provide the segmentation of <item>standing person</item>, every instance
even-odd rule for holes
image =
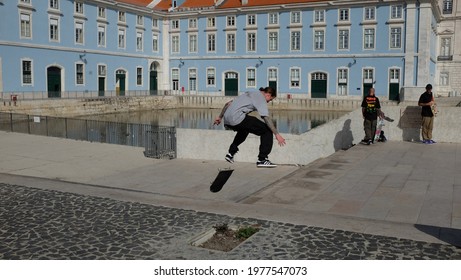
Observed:
[[[362,109],[362,113],[364,120],[364,124],[365,138],[360,142],[363,144],[369,145],[373,143],[374,136],[376,129],[377,123],[377,119],[381,108],[379,100],[375,95],[375,88],[370,88],[368,95],[364,97],[361,105]]]
[[[422,125],[422,135],[423,143],[428,144],[432,144],[437,143],[432,140],[432,134],[434,118],[433,106],[435,106],[435,103],[432,91],[432,84],[427,84],[425,89],[427,90],[419,97],[418,106],[421,106]]]
[[[269,115],[267,103],[276,98],[276,93],[274,89],[270,87],[260,88],[260,92],[249,93],[245,93],[237,97],[232,101],[226,103],[220,115],[215,119],[214,124],[219,125],[224,117],[224,125],[229,128],[237,132],[233,141],[229,148],[228,153],[225,157],[226,161],[234,163],[234,155],[239,151],[238,146],[246,140],[247,136],[251,133],[260,136],[260,142],[258,160],[256,163],[257,167],[276,167],[277,165],[272,163],[268,158],[273,146],[273,135],[274,135],[281,147],[286,144],[285,140],[279,133],[275,127]],[[264,123],[256,117],[248,115],[249,113],[257,111],[264,121]]]

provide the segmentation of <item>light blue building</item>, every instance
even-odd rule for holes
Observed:
[[[437,58],[439,54],[439,36],[437,28],[443,18],[441,9],[447,0],[409,0],[405,1],[385,0],[352,1],[292,0],[125,0],[121,1],[103,0],[0,0],[0,92],[22,94],[29,92],[46,92],[47,97],[58,97],[65,93],[79,92],[84,95],[191,94],[236,95],[245,91],[256,91],[259,87],[270,85],[283,97],[293,97],[339,99],[359,99],[373,86],[380,98],[393,100],[420,93],[426,83],[438,84]]]

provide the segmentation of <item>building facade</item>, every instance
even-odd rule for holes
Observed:
[[[0,93],[46,92],[48,97],[60,97],[63,92],[79,92],[104,96],[139,92],[145,94],[199,94],[234,95],[268,85],[274,87],[280,96],[333,99],[361,99],[371,86],[376,88],[377,95],[386,100],[397,100],[420,94],[426,83],[432,83],[439,94],[448,95],[461,89],[461,80],[455,77],[461,73],[460,54],[455,52],[458,43],[455,30],[459,23],[458,1],[438,0],[370,0],[366,1],[348,0],[326,1],[320,0],[134,0],[0,0]]]

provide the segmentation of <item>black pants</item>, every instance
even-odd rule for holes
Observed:
[[[266,124],[257,118],[252,116],[247,115],[243,121],[239,124],[235,126],[226,126],[237,132],[232,143],[229,148],[229,153],[233,155],[239,150],[238,146],[244,142],[249,134],[250,133],[260,136],[260,142],[258,158],[261,161],[266,159],[270,153],[272,149],[273,143],[273,133]]]

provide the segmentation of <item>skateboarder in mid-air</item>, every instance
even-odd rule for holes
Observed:
[[[229,148],[228,153],[225,157],[226,161],[234,163],[234,155],[239,151],[238,146],[246,140],[247,136],[251,133],[260,136],[260,142],[258,160],[256,163],[257,167],[276,167],[277,165],[272,163],[268,158],[273,146],[273,134],[281,147],[284,146],[286,143],[284,138],[280,135],[269,116],[267,103],[271,101],[276,97],[276,93],[274,89],[270,87],[260,88],[260,92],[247,92],[237,97],[233,100],[227,103],[223,108],[219,116],[215,119],[214,124],[219,125],[224,118],[224,126],[237,132],[233,141]],[[257,111],[264,121],[264,123],[256,117],[247,114]]]

